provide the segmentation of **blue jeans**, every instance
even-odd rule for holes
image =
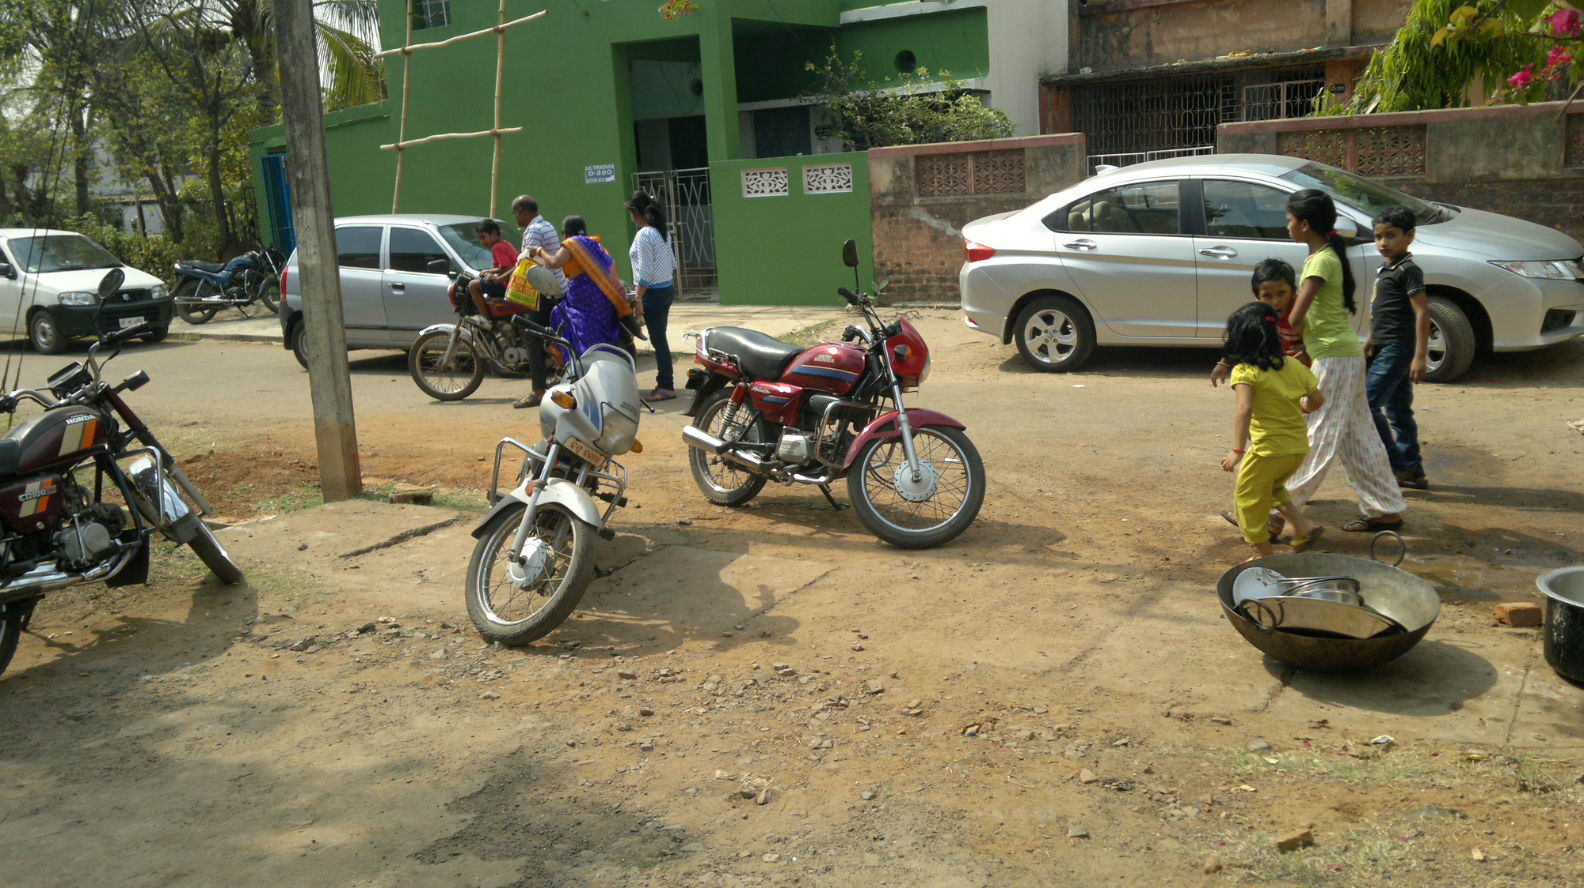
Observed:
[[[1384,344],[1378,348],[1367,372],[1367,396],[1369,407],[1393,469],[1417,477],[1423,474],[1418,431],[1412,407],[1413,389],[1410,373],[1414,350],[1414,342],[1397,341]]]
[[[657,388],[671,390],[675,388],[671,353],[666,337],[669,311],[675,297],[675,288],[671,284],[660,287],[647,287],[642,300],[648,338],[655,349],[657,365]]]

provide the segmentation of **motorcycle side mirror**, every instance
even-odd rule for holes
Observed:
[[[859,264],[859,260],[856,242],[852,239],[848,239],[844,244],[842,250],[843,262],[848,267],[856,269]]]
[[[125,281],[125,273],[119,268],[112,268],[100,281],[97,290],[101,303],[115,293]]]

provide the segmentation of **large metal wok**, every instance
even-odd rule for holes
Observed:
[[[1379,665],[1400,656],[1420,641],[1439,615],[1440,599],[1434,588],[1427,582],[1394,566],[1366,559],[1323,553],[1299,553],[1271,556],[1236,566],[1222,575],[1218,583],[1218,597],[1228,620],[1251,645],[1280,662],[1307,670],[1330,672],[1352,671]],[[1233,599],[1233,586],[1242,571],[1262,566],[1290,576],[1344,576],[1357,578],[1366,605],[1400,624],[1404,630],[1361,639],[1295,632],[1262,626],[1238,610]]]

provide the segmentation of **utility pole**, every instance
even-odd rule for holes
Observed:
[[[287,139],[289,179],[297,237],[298,286],[304,300],[304,326],[322,495],[326,502],[350,499],[362,490],[337,261],[318,63],[312,15],[312,0],[274,0],[275,35],[280,54],[282,113]]]

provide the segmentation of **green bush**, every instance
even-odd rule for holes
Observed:
[[[124,232],[89,214],[80,218],[73,224],[73,229],[96,241],[125,263],[162,279],[169,285],[174,284],[174,262],[184,259],[213,259],[217,245],[199,242],[190,229],[186,242],[177,243],[162,235],[145,236],[135,232]]]

